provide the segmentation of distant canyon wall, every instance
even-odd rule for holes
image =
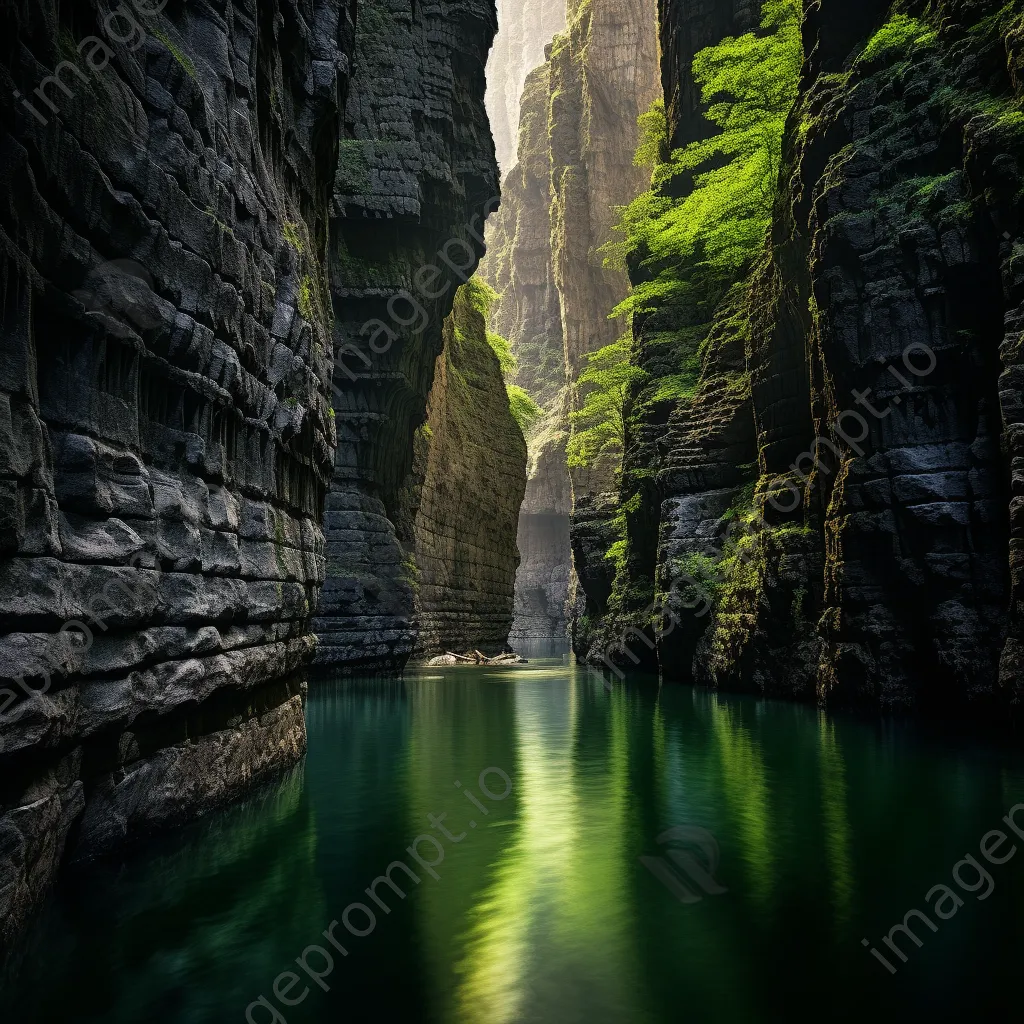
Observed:
[[[555,34],[564,30],[566,22],[566,0],[498,0],[498,32],[488,59],[486,105],[493,133],[500,172],[505,176],[516,163],[521,99],[527,76],[545,61],[544,50]]]
[[[522,95],[516,165],[504,176],[503,204],[488,235],[489,251],[483,272],[502,296],[495,314],[496,330],[508,337],[521,368],[518,380],[541,405],[545,415],[530,437],[530,471],[518,536],[523,559],[517,580],[515,638],[566,635],[568,602],[575,599],[569,517],[577,515],[577,534],[585,536],[590,516],[606,506],[600,495],[614,487],[614,472],[608,465],[569,473],[564,452],[577,399],[570,385],[584,367],[586,355],[615,340],[627,326],[607,316],[630,291],[625,273],[607,268],[600,247],[613,240],[617,211],[646,187],[644,172],[632,163],[638,140],[637,118],[656,98],[658,69],[655,10],[647,0],[574,2],[568,4],[566,27],[545,48],[545,62],[528,74]],[[576,558],[576,570],[587,575],[607,572],[602,552],[594,561]]]

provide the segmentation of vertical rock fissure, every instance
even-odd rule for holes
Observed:
[[[602,247],[613,241],[618,209],[644,189],[644,174],[632,161],[638,138],[637,119],[657,95],[656,5],[646,0],[590,0],[563,5],[565,25],[545,46],[544,63],[527,73],[520,96],[517,162],[503,180],[504,203],[488,233],[488,257],[481,270],[501,296],[495,315],[496,330],[507,336],[521,367],[518,379],[544,412],[529,434],[530,464],[526,498],[519,522],[519,545],[523,559],[517,578],[514,636],[519,643],[543,637],[564,638],[571,621],[585,615],[595,592],[614,570],[606,556],[615,536],[612,525],[619,454],[569,467],[566,447],[582,398],[575,383],[587,365],[588,356],[615,342],[626,328],[624,320],[608,318],[630,290],[624,271],[607,266]],[[518,70],[533,51],[525,45],[514,59],[507,56],[514,38],[495,50],[489,68],[492,107],[508,92],[511,65]],[[539,28],[551,25],[553,4],[536,0],[523,6],[523,19]]]

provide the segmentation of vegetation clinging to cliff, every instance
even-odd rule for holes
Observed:
[[[623,415],[623,407],[631,386],[646,375],[630,361],[632,336],[628,333],[617,341],[587,356],[587,366],[580,375],[576,385],[584,402],[579,410],[570,414],[574,430],[566,448],[569,467],[586,467],[602,459],[621,460],[625,445],[625,425]]]
[[[719,129],[711,138],[694,142],[664,158],[666,131],[663,104],[656,104],[640,121],[642,140],[637,161],[652,166],[652,189],[625,208],[619,229],[625,237],[605,248],[611,265],[632,265],[650,274],[616,311],[615,315],[651,309],[676,300],[694,300],[710,306],[751,262],[764,238],[777,186],[785,121],[796,96],[801,57],[799,0],[764,0],[761,32],[727,39],[696,54],[692,73],[709,108],[705,117]]]
[[[511,413],[522,431],[526,435],[540,418],[543,412],[523,387],[513,383],[518,373],[518,363],[507,339],[490,330],[491,307],[498,299],[498,295],[491,286],[479,277],[472,277],[464,287],[466,296],[471,305],[482,315],[487,326],[486,341],[498,359],[508,396]]]
[[[652,168],[652,188],[622,210],[621,239],[604,247],[609,265],[648,275],[610,315],[614,317],[682,304],[688,307],[686,315],[675,317],[671,334],[647,331],[644,342],[652,361],[668,367],[670,372],[650,376],[637,366],[630,335],[589,356],[587,366],[576,383],[585,403],[572,417],[575,430],[568,447],[569,465],[580,466],[623,453],[627,429],[622,410],[627,398],[648,385],[636,406],[672,403],[693,398],[700,375],[699,347],[718,304],[750,266],[763,244],[778,184],[785,122],[796,96],[801,57],[799,0],[764,0],[761,32],[727,39],[696,54],[692,71],[708,109],[706,117],[719,131],[670,154],[664,101],[658,100],[639,118],[640,140],[634,162]],[[655,348],[668,348],[665,356],[655,356]]]
[[[882,26],[868,42],[860,55],[860,60],[871,60],[892,49],[903,50],[916,43],[935,41],[936,34],[934,30],[919,20],[902,14],[897,14]]]
[[[619,342],[594,355],[577,385],[590,384],[569,454],[582,459],[623,446],[622,485],[614,524],[617,540],[607,554],[616,567],[608,611],[627,617],[649,602],[656,575],[648,532],[658,491],[654,481],[667,453],[658,445],[666,431],[687,431],[687,409],[703,399],[706,410],[720,401],[732,410],[731,393],[738,389],[749,393],[749,377],[735,366],[725,370],[709,347],[741,341],[748,315],[748,276],[764,251],[781,172],[783,135],[797,94],[802,57],[800,0],[763,0],[760,29],[704,49],[695,56],[691,70],[704,102],[708,136],[670,152],[670,130],[663,102],[657,102],[639,118],[640,140],[634,162],[651,168],[651,188],[622,210],[619,240],[603,248],[609,266],[629,270],[635,289],[610,315],[632,317],[629,346]]]

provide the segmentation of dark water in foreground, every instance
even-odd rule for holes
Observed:
[[[0,1021],[244,1022],[248,1005],[264,995],[251,1020],[573,1024],[824,1020],[977,1021],[1019,1019],[1024,999],[1024,849],[1000,867],[979,854],[981,840],[1024,795],[1024,758],[930,735],[912,726],[829,718],[813,709],[651,684],[611,687],[582,668],[534,664],[513,669],[429,669],[402,682],[322,682],[313,687],[308,711],[309,753],[304,766],[254,799],[115,861],[67,876],[26,942],[21,977],[0,995]],[[377,911],[374,931],[361,939],[337,927],[347,958],[336,951],[327,993],[308,979],[282,991],[295,1007],[274,996],[274,982],[320,935],[355,900]],[[880,938],[939,883],[951,884],[964,904],[934,932],[910,920],[923,945],[896,936],[909,958],[893,977],[860,944],[865,936],[886,954]],[[436,881],[419,868],[420,885],[393,874],[410,896],[403,902],[381,885],[387,915],[363,891],[396,858],[418,868],[405,848],[431,828],[426,815],[446,813],[444,824],[460,842],[443,839]],[[638,858],[667,858],[658,836],[678,825],[708,830],[721,848],[714,882],[706,873],[712,848],[704,832],[681,833],[681,902]],[[968,853],[986,866],[992,881],[971,894],[952,882],[952,867]],[[492,766],[511,776],[513,792],[501,802],[481,796],[478,776]],[[471,788],[490,813],[483,815],[454,784]],[[505,790],[498,772],[483,779],[496,796]],[[366,914],[352,910],[351,926],[366,929]],[[965,864],[960,878],[973,887],[978,874]],[[312,971],[327,967],[315,951],[307,956]],[[438,859],[429,842],[420,841],[423,858]]]

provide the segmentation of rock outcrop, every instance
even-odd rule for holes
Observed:
[[[320,522],[336,439],[328,400],[332,358],[326,268],[328,204],[353,37],[352,4],[331,0],[237,0],[216,5],[135,2],[107,18],[108,5],[25,0],[4,4],[0,16],[11,62],[3,67],[0,241],[4,310],[0,362],[0,898],[0,947],[7,943],[66,856],[90,856],[154,827],[181,822],[297,759],[304,749],[304,668],[312,647],[308,619],[325,571]]]
[[[610,320],[608,316],[629,292],[630,282],[624,272],[607,266],[601,247],[614,239],[620,208],[649,186],[644,170],[633,165],[638,138],[637,120],[657,96],[657,43],[655,14],[648,0],[570,0],[568,29],[554,40],[550,53],[549,126],[553,276],[559,291],[566,369],[573,380],[578,376],[587,354],[615,340],[628,327],[623,319]],[[593,487],[581,488],[591,494]]]
[[[425,422],[435,368],[458,287],[473,274],[483,251],[484,219],[498,207],[497,172],[484,103],[486,58],[496,27],[493,0],[467,0],[457,5],[387,0],[361,3],[354,73],[334,197],[330,269],[339,355],[333,388],[339,448],[326,513],[328,575],[315,625],[319,638],[317,663],[345,669],[394,669],[403,666],[417,645],[414,577],[394,526],[402,514],[402,495],[412,468],[414,432]],[[495,550],[515,540],[496,538]]]
[[[415,656],[478,649],[492,654],[506,648],[513,622],[513,592],[519,558],[516,534],[526,483],[526,442],[511,412],[498,357],[487,341],[487,293],[473,281],[457,292],[454,308],[444,325],[444,348],[437,360],[425,424],[417,430],[412,469],[402,496],[395,531],[406,555],[406,565],[414,595]]]
[[[656,486],[642,492],[630,529],[630,581],[639,588],[634,614],[648,595],[675,610],[682,625],[657,638],[663,670],[718,686],[834,703],[932,708],[991,707],[1019,699],[1022,677],[1019,585],[1021,384],[1019,367],[1021,170],[1024,149],[1020,47],[1024,16],[1018,4],[941,0],[936,5],[824,2],[809,7],[802,26],[803,68],[783,141],[782,169],[767,244],[733,284],[704,330],[699,380],[693,393],[636,417],[635,468],[654,472]],[[759,12],[725,2],[701,10],[671,1],[662,7],[664,73],[670,136],[677,146],[707,136],[688,63],[696,50],[756,22]],[[692,597],[697,586],[711,599],[703,605]]]
[[[614,501],[590,499],[615,487],[614,467],[607,463],[593,469],[567,471],[565,448],[570,432],[569,414],[577,408],[577,396],[569,385],[583,369],[586,355],[617,339],[626,325],[607,317],[630,291],[626,273],[606,267],[601,246],[613,240],[618,208],[633,199],[646,185],[643,172],[632,163],[638,139],[637,119],[657,95],[657,40],[654,8],[643,0],[569,2],[566,27],[545,50],[546,62],[528,75],[522,96],[517,165],[505,176],[503,205],[488,236],[489,254],[483,270],[502,296],[495,315],[496,328],[508,337],[521,368],[518,380],[541,406],[545,415],[530,436],[530,473],[519,533],[523,561],[517,578],[515,638],[564,636],[575,587],[572,581],[570,527],[574,500],[593,511],[613,509]],[[597,563],[576,568],[585,575],[608,573],[604,552],[594,551]],[[594,524],[605,535],[610,525]]]
[[[1016,508],[1023,502],[1012,476],[1021,452],[1022,384],[1018,363],[1023,284],[1019,240],[1024,142],[1020,50],[1024,13],[1019,4],[971,3],[939,2],[927,22],[883,9],[874,24],[829,4],[807,22],[807,68],[799,107],[809,129],[792,140],[803,186],[794,195],[794,234],[808,245],[810,400],[817,433],[832,442],[809,481],[792,480],[821,510],[825,566],[816,690],[823,700],[940,706],[1019,695],[1021,686]],[[841,66],[847,76],[838,89],[828,73]],[[769,337],[762,347],[769,359],[774,347]],[[871,190],[870,207],[855,199]]]

